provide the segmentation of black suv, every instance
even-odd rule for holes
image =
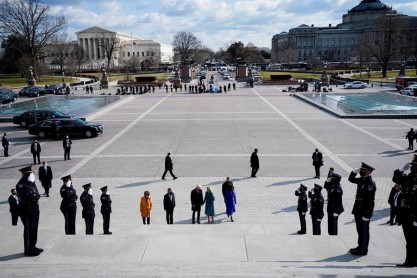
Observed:
[[[43,121],[47,119],[54,118],[70,118],[73,116],[69,116],[61,112],[53,110],[29,110],[17,116],[13,116],[13,123],[21,126],[22,127],[27,127],[32,124]]]
[[[62,84],[53,84],[55,85],[50,85],[46,87],[46,93],[49,94],[62,95],[64,94],[65,86]]]
[[[57,137],[61,135],[63,136],[67,134],[70,135],[80,135],[89,138],[96,136],[103,133],[104,129],[102,124],[96,123],[89,123],[82,120],[78,118],[55,118],[53,119],[49,119],[30,126],[29,129],[29,135],[36,135],[40,138],[44,138],[49,136],[53,136]]]

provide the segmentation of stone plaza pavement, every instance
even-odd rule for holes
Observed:
[[[8,123],[0,123],[0,133],[8,132],[11,143],[9,158],[0,157],[0,239],[0,277],[174,277],[339,277],[392,276],[416,277],[417,269],[395,268],[405,257],[405,244],[400,227],[387,225],[389,210],[387,199],[392,186],[391,177],[394,170],[411,160],[412,152],[405,150],[408,146],[403,134],[416,124],[415,120],[389,119],[340,119],[282,92],[281,87],[239,88],[226,94],[212,94],[158,93],[127,97],[98,113],[88,116],[87,120],[103,123],[105,133],[93,139],[73,138],[72,160],[64,161],[61,141],[41,140],[42,147],[41,160],[48,160],[55,176],[50,198],[41,197],[39,233],[37,246],[46,250],[38,257],[23,257],[22,224],[12,228],[7,198],[20,177],[18,169],[33,162],[28,147],[33,138],[23,129]],[[324,178],[315,179],[311,156],[316,147],[324,153],[322,176],[326,176],[328,168],[333,166],[342,177],[345,211],[339,219],[339,236],[327,236],[327,217],[322,221],[322,236],[312,236],[311,219],[307,217],[307,235],[297,235],[299,223],[294,192],[301,182],[311,188],[315,182],[324,184]],[[373,175],[377,185],[375,212],[371,224],[371,238],[368,256],[354,257],[348,253],[349,248],[356,247],[356,232],[351,210],[354,202],[355,186],[347,181],[348,172],[359,166],[363,160],[377,168]],[[79,200],[77,215],[77,236],[64,235],[64,220],[59,208],[61,199],[59,195],[60,177],[71,173],[78,196],[82,193],[81,185],[91,182],[96,206],[95,235],[86,237]],[[191,225],[190,192],[197,185],[212,186],[216,198],[215,205],[216,215],[214,224],[207,224],[205,215],[200,225]],[[227,219],[221,193],[221,185],[227,175],[234,181],[237,197],[237,210],[233,224]],[[111,216],[111,236],[103,235],[99,196],[103,185],[108,185],[113,203],[113,212]],[[138,203],[145,190],[150,190],[154,205],[150,226],[144,226],[139,215]],[[167,187],[171,187],[176,195],[177,206],[174,213],[174,225],[166,225],[162,202]],[[166,152],[171,152],[174,165],[174,173],[181,178],[173,181],[169,175],[166,181],[161,180]],[[255,147],[259,150],[260,170],[256,179],[250,178],[249,157]],[[38,181],[39,192],[44,192]]]

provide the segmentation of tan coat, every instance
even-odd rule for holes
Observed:
[[[151,216],[152,204],[152,198],[150,197],[149,196],[146,200],[144,195],[142,198],[141,196],[140,204],[139,204],[141,216],[144,217],[149,217]]]

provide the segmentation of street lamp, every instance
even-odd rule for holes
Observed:
[[[62,73],[62,82],[65,83],[65,74],[63,70]]]

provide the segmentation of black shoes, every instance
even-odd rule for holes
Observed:
[[[301,234],[306,234],[306,231],[301,231],[301,230],[297,232],[298,234],[303,235]]]
[[[162,180],[165,180],[164,176],[163,178],[162,176]]]
[[[44,250],[40,248],[35,247],[29,252],[25,252],[24,255],[30,257],[39,256]]]
[[[109,235],[112,235],[112,232],[108,231],[110,232],[106,232],[103,234],[107,235],[105,234]]]
[[[410,263],[406,262],[402,264],[397,264],[396,267],[408,268],[417,267],[417,263],[415,264]]]
[[[356,248],[350,249],[350,253],[353,255],[358,256],[365,256],[367,255],[367,251],[363,251],[358,247]]]
[[[174,177],[173,179],[176,180],[174,179],[178,179],[178,177]]]

